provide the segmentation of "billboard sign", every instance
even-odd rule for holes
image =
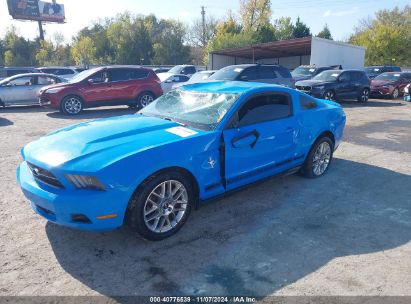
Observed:
[[[65,20],[65,14],[64,5],[56,3],[56,1],[48,2],[36,0],[7,0],[8,7],[10,15],[15,19],[27,20],[42,21],[63,23]]]

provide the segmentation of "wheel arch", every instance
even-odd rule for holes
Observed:
[[[329,130],[323,132],[317,136],[315,140],[312,144],[313,145],[321,138],[325,137],[329,137],[332,141],[335,146],[336,141],[335,143],[335,137],[333,133]]]

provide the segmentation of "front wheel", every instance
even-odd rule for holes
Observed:
[[[324,93],[324,99],[332,101],[335,101],[335,95],[334,91],[328,90]]]
[[[83,109],[83,102],[80,97],[76,96],[66,96],[62,101],[60,106],[60,110],[63,114],[72,115],[76,115],[80,113]]]
[[[185,223],[190,213],[195,197],[192,183],[185,175],[178,172],[170,172],[151,177],[144,183],[139,188],[133,196],[129,204],[126,217],[126,223],[136,232],[146,239],[154,241],[158,241],[169,237],[176,233]]]
[[[316,141],[316,142],[313,146],[300,172],[306,177],[311,178],[316,178],[320,177],[326,173],[331,163],[333,156],[333,149],[334,145],[332,140],[328,137],[323,137]]]
[[[358,97],[358,102],[364,103],[368,102],[370,93],[371,92],[367,89],[363,89]]]

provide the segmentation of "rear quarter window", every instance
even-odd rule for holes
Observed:
[[[129,71],[129,74],[128,79],[135,80],[147,78],[149,74],[149,72],[148,70],[140,69],[137,69]]]
[[[304,111],[314,109],[318,107],[318,105],[314,100],[314,99],[308,96],[302,95],[301,93],[300,98],[300,107],[302,111]]]
[[[283,67],[275,67],[276,72],[281,76],[279,77],[286,78],[292,78],[291,74],[289,70]]]

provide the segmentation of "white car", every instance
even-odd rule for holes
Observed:
[[[67,80],[69,80],[79,73],[74,68],[62,67],[39,67],[41,68],[37,68],[37,70],[43,73],[56,75]]]
[[[161,82],[161,86],[164,93],[166,93],[180,86],[185,83],[190,79],[188,76],[179,74],[167,73],[160,73],[156,75],[159,77],[159,78]]]

